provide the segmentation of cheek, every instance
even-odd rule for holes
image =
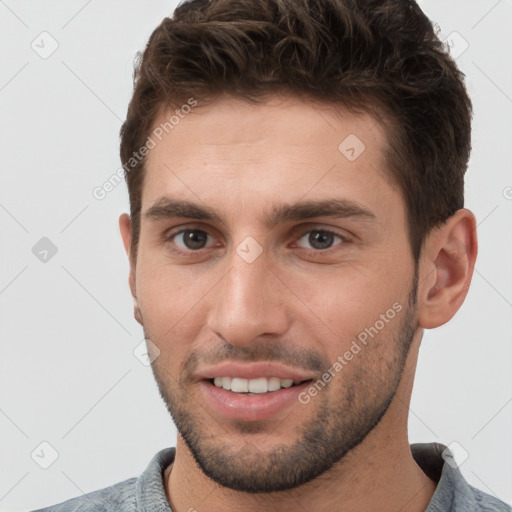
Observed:
[[[198,316],[205,313],[201,310],[202,300],[212,287],[211,278],[207,279],[193,276],[192,265],[188,270],[183,267],[177,269],[165,264],[153,264],[147,261],[137,269],[137,295],[147,335],[155,340],[162,350],[185,350],[189,341],[194,340],[203,323]]]
[[[190,295],[192,289],[191,280],[185,276],[183,272],[178,270],[161,258],[147,251],[146,254],[140,254],[137,266],[136,279],[137,296],[142,310],[147,314],[145,318],[160,319],[167,318],[168,322],[183,315],[187,308],[187,294]]]
[[[363,328],[369,323],[373,324],[396,300],[401,301],[403,296],[402,288],[398,282],[393,281],[393,277],[381,272],[361,272],[348,267],[341,270],[331,270],[323,275],[316,274],[307,278],[303,275],[295,277],[296,288],[293,289],[297,296],[301,298],[305,306],[301,309],[308,311],[327,327],[336,333],[351,332],[356,328]],[[297,300],[291,296],[289,300]]]
[[[340,355],[344,363],[352,366],[367,365],[376,371],[385,372],[392,363],[396,350],[397,338],[407,306],[409,287],[408,279],[405,273],[397,274],[394,270],[390,272],[381,272],[377,266],[373,269],[367,266],[360,270],[356,265],[342,269],[330,269],[329,273],[305,279],[304,275],[296,279],[297,287],[297,295],[303,299],[305,305],[299,304],[302,314],[296,313],[300,323],[299,330],[316,340],[316,346],[333,364]]]

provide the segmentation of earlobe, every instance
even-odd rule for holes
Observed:
[[[137,322],[141,325],[143,325],[143,321],[142,316],[140,309],[139,305],[138,307],[138,302],[136,298],[134,296],[134,317]]]
[[[443,325],[453,317],[464,301],[470,285],[477,254],[476,220],[472,212],[466,209],[460,209],[440,227],[433,230],[428,236],[423,249],[420,264],[420,272],[418,290],[418,324],[424,328],[433,328]]]

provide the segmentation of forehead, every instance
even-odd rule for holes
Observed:
[[[334,107],[330,104],[280,96],[256,105],[231,97],[225,97],[175,118],[171,130],[168,123],[173,111],[162,111],[154,123],[154,129],[165,128],[146,159],[142,206],[144,212],[164,195],[181,196],[223,207],[229,204],[247,207],[253,201],[260,209],[267,199],[270,204],[295,201],[307,195],[312,200],[334,195],[347,196],[362,205],[396,200],[397,192],[388,179],[384,156],[386,145],[386,128],[368,113],[355,114],[339,106]]]
[[[160,111],[153,124],[153,129],[164,128],[163,139],[187,139],[187,146],[213,146],[221,154],[224,146],[239,144],[254,145],[264,145],[270,149],[277,146],[283,149],[294,148],[298,153],[307,152],[308,146],[337,147],[344,137],[352,133],[371,146],[382,146],[386,143],[385,128],[370,113],[362,111],[356,114],[343,106],[294,96],[276,95],[261,103],[253,104],[234,97],[225,95],[209,104],[196,106],[177,117],[172,109]],[[174,125],[168,126],[172,116]]]

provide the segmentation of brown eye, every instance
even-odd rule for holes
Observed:
[[[301,241],[310,245],[310,247],[303,247],[309,249],[313,249],[319,251],[324,251],[330,249],[333,245],[337,238],[340,242],[345,242],[344,238],[340,235],[331,231],[327,230],[311,230],[303,235],[297,242],[299,246]]]
[[[205,248],[209,234],[203,230],[193,229],[187,229],[179,232],[171,236],[170,238],[175,241],[176,244],[180,249],[196,251]]]

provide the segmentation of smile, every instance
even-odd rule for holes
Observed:
[[[216,377],[210,381],[217,387],[237,393],[261,394],[269,392],[273,392],[299,384],[303,381],[295,381],[291,379],[282,379],[278,377],[271,377],[269,378],[263,377],[248,379],[244,378],[220,377]]]

